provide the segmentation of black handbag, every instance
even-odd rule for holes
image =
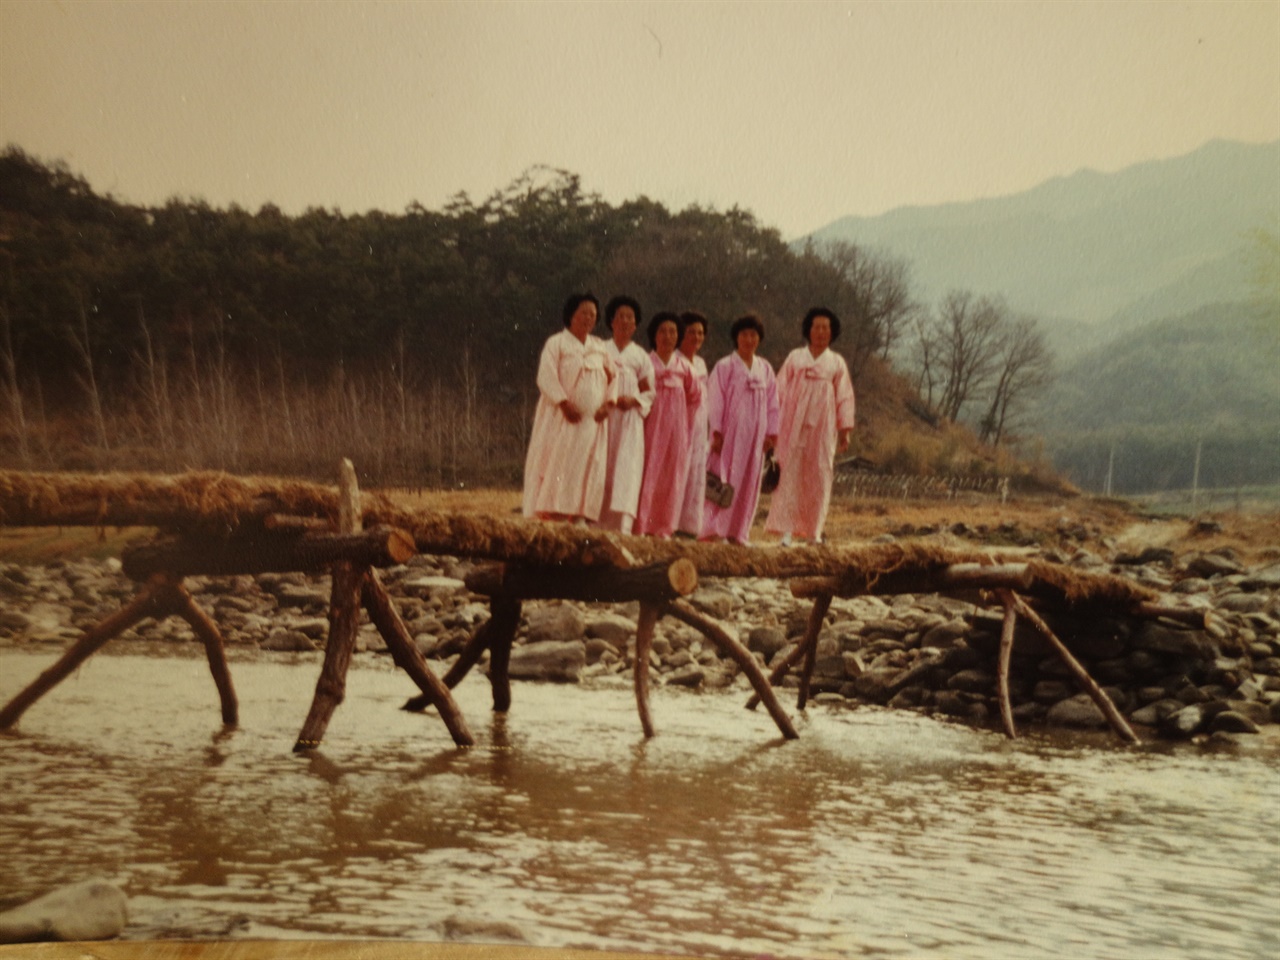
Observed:
[[[772,451],[766,452],[762,471],[761,488],[762,493],[768,494],[775,491],[780,481],[781,466],[774,456]]]
[[[734,489],[732,485],[722,480],[717,474],[709,470],[706,474],[706,500],[722,508],[726,508],[732,505],[734,494]]]

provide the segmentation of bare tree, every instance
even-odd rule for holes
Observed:
[[[102,450],[110,450],[101,394],[97,378],[88,317],[83,298],[77,297],[79,325],[68,325],[66,332],[67,338],[83,368],[76,376],[88,400],[98,448]]]
[[[1011,412],[1015,412],[1027,394],[1036,392],[1048,384],[1052,374],[1052,358],[1043,334],[1031,317],[1021,317],[1007,324],[998,361],[998,372],[987,411],[979,427],[982,441],[999,446],[1011,421]]]
[[[7,304],[0,304],[0,371],[3,375],[3,392],[8,403],[12,429],[17,441],[19,460],[24,469],[30,469],[32,464],[28,440],[28,428],[24,409],[22,392],[17,373],[16,354],[12,337],[10,316]]]
[[[938,404],[939,414],[953,422],[957,421],[965,404],[978,398],[995,372],[1004,344],[1007,310],[1000,300],[987,297],[977,297],[970,292],[957,290],[947,294],[940,307],[935,326],[935,347],[941,375],[941,397]]]
[[[820,255],[836,268],[851,289],[854,305],[853,328],[854,342],[848,350],[852,374],[856,375],[869,357],[878,353],[887,360],[916,308],[910,297],[907,261],[868,252],[850,241],[832,239],[820,247]]]
[[[134,360],[138,367],[142,378],[141,386],[145,404],[161,448],[165,454],[171,453],[174,447],[174,415],[169,388],[167,364],[165,358],[156,351],[151,331],[140,299],[138,305],[138,319],[142,340],[141,347],[133,352]]]

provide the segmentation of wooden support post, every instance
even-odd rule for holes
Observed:
[[[145,618],[165,615],[162,599],[170,581],[161,574],[151,578],[128,604],[90,629],[57,661],[14,697],[0,712],[0,729],[6,729],[13,725],[29,707],[76,669],[76,667],[118,634]]]
[[[997,684],[999,704],[1003,727],[1008,738],[1016,739],[1017,735],[1012,712],[1009,685],[1009,677],[1013,645],[1016,628],[1016,611],[1011,592],[1001,590],[1004,612],[998,658]]]
[[[662,605],[661,612],[674,617],[697,629],[719,647],[721,651],[729,653],[744,672],[786,739],[796,739],[798,735],[754,657],[741,643],[710,618],[706,617],[683,600],[673,600]]]
[[[368,569],[362,583],[362,598],[365,609],[386,642],[394,662],[409,675],[440,714],[456,745],[461,746],[474,746],[474,739],[448,689],[431,670],[409,634],[408,630],[375,570]]]
[[[521,605],[519,601],[504,597],[494,597],[490,599],[491,617],[475,631],[451,668],[446,673],[441,682],[449,689],[456,687],[478,661],[486,649],[491,650],[494,637],[509,636],[508,646],[513,640],[520,621]],[[419,695],[407,700],[402,709],[409,711],[422,711],[432,704],[427,695]]]
[[[1142,742],[1108,696],[1038,614],[1020,597],[1011,591],[1007,591],[1009,599],[1016,611],[1035,627],[1045,637],[1103,713],[1118,736],[1132,743]]]
[[[816,661],[816,654],[819,635],[832,601],[832,594],[822,594],[814,599],[802,645],[804,656],[796,709],[804,710],[808,700],[811,681]]]
[[[226,656],[224,640],[215,622],[197,605],[184,585],[179,581],[170,583],[165,600],[173,612],[184,619],[192,628],[195,635],[204,645],[210,669],[219,694],[223,724],[231,726],[238,725],[238,702],[232,681]]]
[[[495,630],[491,633],[489,641],[490,658],[489,665],[489,677],[493,701],[493,711],[500,713],[509,712],[511,701],[511,691],[509,673],[510,658],[518,622],[518,616],[510,622],[510,629]]]
[[[687,557],[639,568],[621,569],[610,567],[577,567],[518,564],[492,564],[479,567],[466,576],[466,585],[473,592],[489,596],[503,595],[521,599],[569,599],[590,602],[662,601],[688,595],[696,589],[698,578],[696,566]]]
[[[644,736],[649,739],[656,735],[648,703],[649,661],[655,627],[660,615],[658,605],[648,601],[641,601],[637,625],[633,671],[636,702]]]
[[[310,710],[294,746],[295,753],[315,748],[320,744],[332,715],[345,696],[346,677],[354,651],[358,632],[361,590],[365,569],[344,560],[333,565],[330,608],[330,626],[323,665]],[[344,458],[339,469],[339,533],[357,533],[361,524],[358,485],[354,468],[350,460]]]
[[[126,548],[122,553],[123,572],[132,579],[142,580],[153,573],[163,572],[178,576],[205,575],[219,576],[289,571],[320,571],[339,561],[346,561],[355,566],[392,566],[405,562],[417,552],[412,535],[402,530],[384,526],[349,533],[249,531],[237,533],[229,537],[199,536],[166,537]]]

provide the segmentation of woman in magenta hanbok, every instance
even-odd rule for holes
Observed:
[[[598,317],[598,300],[590,294],[572,294],[562,310],[565,330],[550,337],[540,357],[537,379],[540,394],[526,461],[522,507],[524,516],[584,522],[598,518],[603,500],[610,401],[615,397],[616,376],[602,341],[590,334]]]
[[[747,544],[760,495],[760,484],[764,453],[773,448],[777,438],[779,418],[777,386],[773,369],[764,358],[755,355],[765,333],[759,317],[749,315],[736,320],[730,331],[736,351],[717,362],[709,378],[708,416],[711,439],[708,469],[734,488],[733,500],[726,508],[709,500],[704,506],[704,516],[700,539],[711,540],[727,539],[738,544]]]
[[[705,477],[710,440],[708,425],[708,403],[707,392],[708,370],[704,359],[698,355],[707,335],[707,318],[697,311],[685,311],[680,317],[683,329],[679,350],[690,363],[702,394],[700,402],[691,412],[690,431],[690,454],[684,501],[677,526],[677,535],[696,539],[701,529],[705,496]]]
[[[835,453],[848,449],[855,416],[855,396],[845,359],[828,348],[840,333],[840,319],[830,310],[817,306],[809,311],[802,323],[802,331],[809,345],[792,350],[777,375],[781,406],[779,438],[776,455],[781,469],[779,485],[773,494],[765,530],[782,534],[782,544],[789,544],[793,535],[801,540],[820,541],[831,496]]]
[[[631,339],[641,318],[640,304],[631,297],[619,296],[611,299],[606,307],[605,319],[613,335],[605,343],[606,352],[617,369],[617,397],[609,412],[608,449],[603,505],[599,521],[600,526],[627,534],[632,532],[638,504],[645,462],[645,421],[654,399],[653,368],[649,355]]]
[[[701,388],[688,361],[677,349],[681,336],[679,321],[674,313],[663,312],[654,317],[648,328],[648,336],[653,349],[650,355],[655,381],[655,397],[645,424],[645,465],[635,526],[635,532],[667,538],[674,532],[683,506],[688,470],[691,413],[701,401]]]

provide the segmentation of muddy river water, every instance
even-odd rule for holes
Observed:
[[[743,711],[744,694],[656,690],[651,701],[659,736],[643,741],[630,688],[516,684],[511,714],[492,715],[487,682],[474,673],[456,693],[480,745],[456,750],[437,717],[397,710],[412,688],[384,659],[358,657],[323,748],[306,757],[290,752],[319,673],[318,655],[236,661],[231,666],[241,703],[241,727],[223,731],[213,684],[202,659],[99,653],[26,713],[15,730],[0,736],[0,907],[90,876],[114,880],[130,896],[129,938],[448,939],[675,952],[707,957],[1172,957],[1255,958],[1280,956],[1280,740],[1256,738],[1245,746],[1122,747],[1102,737],[1025,736],[1020,740],[884,710],[817,704],[798,720],[799,741],[784,743],[766,713]],[[0,702],[6,701],[54,660],[55,651],[0,650]]]

